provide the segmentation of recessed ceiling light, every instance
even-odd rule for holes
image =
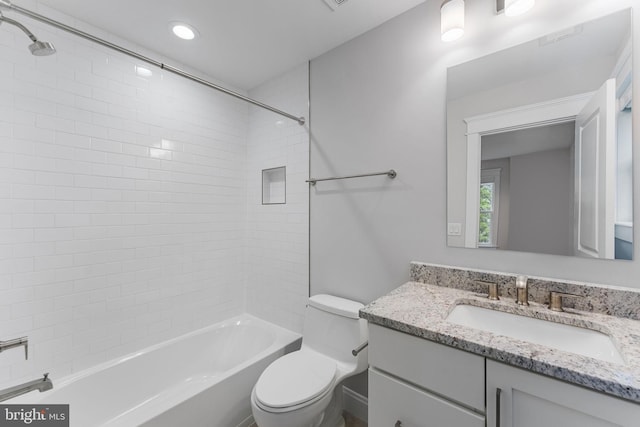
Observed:
[[[192,40],[198,35],[198,31],[192,26],[188,24],[181,22],[171,22],[170,27],[174,35],[182,39],[187,40]]]

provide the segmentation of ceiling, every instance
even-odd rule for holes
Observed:
[[[565,123],[549,125],[483,136],[482,141],[481,155],[482,160],[487,160],[505,158],[546,151],[554,150],[569,149],[575,140],[575,121],[570,121]]]
[[[39,0],[43,4],[156,52],[178,63],[185,64],[200,72],[240,89],[250,89],[367,31],[421,3],[426,0],[346,0],[334,11],[322,0],[76,0]],[[180,40],[171,34],[169,27],[170,21],[183,21],[197,28],[200,36],[192,41]],[[22,7],[21,0],[15,0],[14,4]]]
[[[577,69],[581,66],[592,66],[595,62],[608,59],[615,65],[615,61],[630,38],[631,30],[631,11],[625,10],[559,32],[452,67],[448,69],[447,98],[451,100],[510,84],[527,80],[563,69],[573,68]]]

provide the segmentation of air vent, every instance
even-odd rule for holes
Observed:
[[[571,37],[579,35],[583,32],[583,25],[579,25],[554,33],[550,34],[539,39],[539,43],[540,47],[555,43]]]
[[[349,0],[324,0],[325,4],[327,4],[332,11],[334,11],[340,6],[346,3]]]

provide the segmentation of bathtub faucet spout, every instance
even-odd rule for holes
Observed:
[[[34,390],[37,390],[41,392],[53,389],[53,383],[48,377],[49,373],[45,373],[43,378],[21,384],[17,386],[11,387],[0,391],[0,402],[16,397]]]

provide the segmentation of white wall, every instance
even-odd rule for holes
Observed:
[[[55,56],[36,58],[27,51],[28,39],[18,30],[5,24],[0,29],[0,340],[29,336],[29,362],[20,349],[3,353],[0,362],[0,388],[40,376],[46,370],[54,379],[245,311],[300,332],[308,290],[308,177],[308,127],[154,68],[107,49],[20,17],[42,39],[54,42],[58,50]],[[250,95],[286,111],[308,117],[308,63],[252,90]],[[261,170],[276,166],[287,167],[287,205],[261,205]],[[145,50],[42,6],[39,12],[137,51]],[[152,70],[151,78],[136,75],[136,65]],[[164,61],[151,51],[146,55]]]
[[[255,107],[251,107],[247,159],[247,252],[244,269],[247,287],[247,311],[265,319],[301,333],[305,306],[309,293],[308,252],[308,211],[309,207],[307,178],[309,166],[309,142],[308,125],[301,126],[296,122]],[[249,95],[283,110],[308,117],[308,64],[306,63],[250,91]],[[261,173],[262,169],[286,166],[286,204],[263,205],[261,195]]]
[[[630,6],[640,8],[639,0],[564,0],[560,2],[538,2],[532,12],[520,17],[496,16],[491,1],[466,1],[466,34],[462,40],[446,44],[439,40],[439,0],[429,1],[312,61],[311,68],[311,176],[369,172],[394,168],[399,174],[395,181],[373,178],[320,185],[311,191],[311,293],[329,292],[367,302],[393,289],[408,279],[408,263],[412,260],[634,287],[640,286],[636,279],[640,274],[640,259],[631,262],[590,260],[568,257],[504,251],[484,251],[446,247],[446,72],[449,67]],[[634,76],[640,76],[640,32],[634,31]],[[640,186],[636,184],[634,194],[637,201]],[[639,155],[636,149],[634,156],[637,163]],[[637,114],[634,125],[640,126]]]
[[[243,285],[238,273],[243,265],[246,172],[245,168],[248,113],[246,104],[108,50],[20,17],[34,33],[56,45],[58,54],[40,58],[29,55],[27,37],[11,25],[0,26],[0,340],[27,335],[29,339],[29,361],[19,349],[3,352],[0,358],[0,387],[39,377],[45,371],[55,378],[244,311]],[[138,64],[151,69],[153,77],[135,75]],[[43,13],[65,20],[57,13],[44,9]]]

